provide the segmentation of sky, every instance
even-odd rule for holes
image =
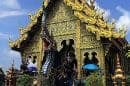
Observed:
[[[29,20],[28,14],[36,12],[37,9],[40,8],[41,5],[43,0],[0,0],[0,66],[4,68],[4,70],[6,70],[10,67],[14,59],[15,67],[18,68],[21,63],[20,55],[18,52],[12,51],[9,47],[9,39],[13,39],[14,40],[18,38],[19,36],[19,29],[20,27],[24,27],[28,24]],[[126,40],[130,41],[130,1],[128,0],[96,0],[96,7],[101,9],[101,10],[105,12],[104,16],[108,19],[116,22],[116,27],[118,28],[123,25],[123,26],[127,28]]]

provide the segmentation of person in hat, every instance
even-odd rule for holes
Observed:
[[[98,65],[98,61],[99,62],[96,56],[97,56],[97,53],[95,52],[90,53],[92,54],[92,63],[96,65]]]
[[[91,63],[91,60],[89,58],[89,53],[87,52],[85,52],[84,57],[85,55],[84,61],[84,65],[86,65]]]

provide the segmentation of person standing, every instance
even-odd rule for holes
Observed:
[[[90,53],[92,54],[92,63],[96,65],[98,65],[99,62],[96,56],[97,56],[97,53],[95,52]]]
[[[84,65],[90,64],[91,62],[90,58],[89,57],[89,53],[87,52],[85,52],[84,57],[85,55],[84,61]]]

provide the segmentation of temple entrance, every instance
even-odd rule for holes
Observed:
[[[47,84],[51,83],[49,82],[53,83],[54,81],[55,85],[56,86],[72,86],[73,84],[74,79],[78,76],[76,76],[77,74],[77,62],[75,52],[75,50],[73,46],[74,45],[74,41],[73,39],[69,39],[69,43],[67,44],[66,40],[63,40],[61,43],[62,48],[61,48],[59,52],[58,51],[51,48],[50,48],[44,52],[44,58],[42,62],[43,66],[42,67],[43,72],[43,76],[45,76],[45,78],[48,78],[46,85]],[[50,77],[51,75],[51,79]]]
[[[77,62],[75,54],[75,50],[73,46],[74,44],[74,40],[73,39],[69,39],[69,44],[67,44],[66,40],[63,40],[61,43],[62,48],[61,48],[59,52],[59,56],[61,64],[59,65],[58,70],[60,71],[57,76],[56,78],[55,85],[58,86],[72,86],[73,84],[74,78],[76,78],[77,73],[76,75],[77,69]]]

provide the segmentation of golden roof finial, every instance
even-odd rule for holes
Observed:
[[[124,73],[123,75],[123,70],[122,70],[119,58],[119,55],[117,53],[116,63],[116,67],[114,76],[112,77],[115,81],[115,79],[120,79],[124,80],[125,78]]]
[[[45,8],[47,7],[50,1],[51,0],[44,0],[44,4]]]
[[[116,68],[115,72],[116,74],[120,72],[121,73],[123,73],[123,71],[122,71],[120,62],[118,54],[117,55],[117,59],[116,63],[117,61]]]
[[[126,78],[123,73],[123,70],[122,70],[119,58],[119,55],[117,53],[116,63],[116,67],[114,76],[112,77],[114,86],[118,86],[116,85],[119,83],[123,84],[120,86],[125,86],[125,82]],[[117,82],[119,81],[117,80],[121,80],[121,82]]]
[[[94,9],[96,7],[94,5],[95,1],[96,0],[90,0],[91,8]]]
[[[92,9],[96,8],[95,7],[94,2],[95,4],[95,0],[86,0],[87,3],[86,4]],[[84,0],[81,1],[83,2]]]

